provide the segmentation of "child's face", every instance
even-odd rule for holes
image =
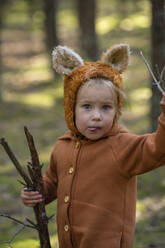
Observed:
[[[80,133],[87,138],[91,140],[96,140],[106,135],[110,130],[112,128],[113,122],[116,112],[114,101],[111,91],[109,87],[105,85],[100,85],[96,84],[92,86],[84,86],[79,89],[77,96],[75,111],[75,118],[76,126]]]

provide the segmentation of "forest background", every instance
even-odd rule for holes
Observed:
[[[62,79],[51,68],[51,52],[54,46],[60,44],[70,46],[86,60],[97,60],[103,51],[117,43],[129,43],[131,48],[131,63],[127,71],[124,75],[124,88],[127,96],[121,121],[131,132],[142,134],[155,129],[157,124],[157,117],[160,112],[159,102],[160,96],[155,86],[152,85],[152,81],[145,65],[140,55],[141,50],[155,71],[154,65],[158,64],[161,71],[165,55],[165,49],[162,45],[164,40],[164,0],[141,0],[137,1],[131,0],[88,0],[84,1],[78,0],[8,0],[0,2],[0,137],[5,137],[24,167],[29,159],[29,154],[23,130],[24,125],[28,127],[34,137],[41,161],[44,165],[43,171],[48,166],[50,153],[58,137],[62,135],[67,128],[64,121],[62,104],[63,94],[63,86]],[[164,237],[165,229],[165,168],[161,168],[138,177],[137,221],[134,248],[165,248],[165,241]],[[9,160],[2,147],[0,147],[0,213],[5,213],[23,221],[26,217],[33,220],[33,210],[22,205],[20,198],[21,185],[16,179],[20,179],[15,169]],[[38,236],[33,230],[26,228],[19,235],[15,235],[19,229],[19,225],[5,218],[0,217],[0,247],[26,248],[29,246],[34,248],[38,246]],[[58,247],[55,218],[49,223],[52,247]],[[46,207],[48,215],[56,214],[56,203],[52,203]],[[10,241],[13,236],[15,240]],[[153,23],[154,19],[157,23]]]

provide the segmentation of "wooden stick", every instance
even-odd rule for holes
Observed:
[[[37,151],[35,147],[34,141],[32,136],[28,130],[27,127],[24,127],[24,129],[28,144],[31,156],[31,163],[28,164],[29,169],[28,169],[35,189],[42,194],[43,198],[45,198],[43,183],[42,175],[41,171],[42,167],[40,164],[40,163]],[[36,219],[39,232],[40,246],[42,248],[51,248],[49,235],[48,228],[48,220],[45,209],[45,205],[44,201],[37,204],[37,205],[33,207]]]
[[[160,85],[160,83],[156,78],[149,64],[145,58],[141,50],[140,54],[149,71],[154,81],[160,92],[161,92],[164,96],[165,92]]]
[[[29,175],[25,172],[12,151],[5,139],[3,138],[0,139],[0,143],[3,147],[6,152],[13,163],[15,167],[21,176],[24,180],[28,189],[32,190],[36,190],[40,192],[44,199],[44,189],[43,184],[42,175],[41,171],[42,167],[40,164],[38,155],[37,151],[35,147],[34,141],[32,136],[28,130],[26,126],[24,129],[28,144],[31,156],[31,163],[28,164],[28,169]],[[0,215],[1,216],[9,218],[27,227],[35,228],[38,232],[40,243],[40,248],[51,248],[50,241],[50,239],[48,229],[48,220],[45,209],[45,205],[44,201],[40,203],[39,203],[33,207],[34,213],[36,218],[37,224],[33,223],[33,225],[28,225],[7,215]],[[28,219],[27,220],[30,222]]]

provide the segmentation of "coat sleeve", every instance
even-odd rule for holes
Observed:
[[[143,135],[135,135],[127,133],[119,135],[119,137],[116,142],[116,144],[113,150],[118,164],[123,174],[128,177],[133,176],[147,172],[157,168],[161,166],[165,165],[165,105],[161,105],[162,112],[158,120],[159,125],[157,130],[155,133]]]
[[[56,163],[54,151],[53,151],[51,155],[50,162],[50,164],[46,171],[45,175],[43,177],[44,186],[45,196],[45,204],[47,204],[51,202],[57,198],[57,186],[58,182],[57,173]]]

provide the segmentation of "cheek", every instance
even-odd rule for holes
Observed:
[[[76,123],[80,125],[83,125],[86,121],[87,118],[86,118],[84,114],[80,114],[76,116]]]
[[[78,107],[75,111],[75,123],[77,127],[77,128],[81,125],[82,119],[82,115],[80,110],[79,109]]]
[[[105,117],[105,121],[107,125],[111,123],[113,123],[114,119],[115,119],[116,113],[114,111],[108,115],[106,119]]]
[[[79,129],[83,128],[87,125],[88,119],[87,115],[85,114],[81,111],[76,111],[75,121],[77,129],[78,128]]]

